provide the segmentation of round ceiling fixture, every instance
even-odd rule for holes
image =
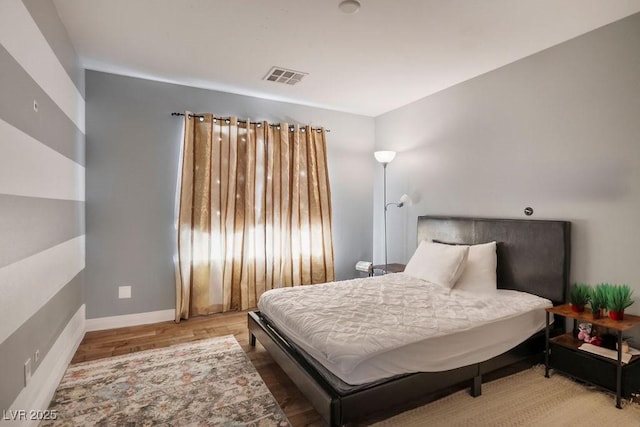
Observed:
[[[340,3],[339,4],[339,8],[343,13],[348,14],[353,14],[357,12],[359,10],[360,6],[360,2],[356,0],[345,0]]]

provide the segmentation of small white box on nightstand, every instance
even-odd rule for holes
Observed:
[[[358,271],[365,272],[369,274],[371,273],[373,266],[372,262],[364,261],[358,261],[356,264],[355,269]]]

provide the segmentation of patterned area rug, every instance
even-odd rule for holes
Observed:
[[[42,426],[148,426],[152,425],[173,426],[290,426],[289,422],[272,395],[234,337],[230,335],[216,338],[72,365],[67,370],[56,392],[49,409],[57,411],[57,420],[45,422]]]
[[[376,427],[391,426],[415,427],[420,426],[474,426],[492,427],[503,426],[538,426],[542,427],[571,426],[589,427],[618,426],[640,426],[640,406],[627,401],[623,402],[623,409],[615,408],[615,395],[582,385],[553,371],[550,378],[544,378],[544,366],[538,366],[482,385],[482,395],[476,398],[471,397],[466,389],[421,407],[388,419],[375,425]]]

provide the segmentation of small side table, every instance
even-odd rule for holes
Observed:
[[[371,276],[375,275],[375,270],[380,270],[383,274],[390,273],[396,273],[403,272],[406,266],[405,264],[395,263],[391,263],[384,265],[386,264],[373,265],[371,270],[370,275]]]
[[[640,327],[640,316],[625,314],[623,321],[614,321],[607,317],[594,319],[588,307],[584,312],[578,313],[572,311],[569,304],[546,308],[545,358],[545,377],[549,377],[549,368],[557,369],[582,380],[613,391],[616,395],[616,407],[621,409],[621,399],[624,388],[628,391],[636,391],[640,385],[640,356],[633,356],[627,365],[622,363],[622,333],[636,327]],[[583,342],[574,338],[572,333],[568,333],[551,338],[549,334],[550,326],[550,313],[567,318],[574,319],[574,330],[578,322],[584,322],[615,331],[617,338],[617,360],[607,358],[579,350]]]

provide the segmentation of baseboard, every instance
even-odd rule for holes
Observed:
[[[154,323],[163,322],[175,319],[175,309],[170,309],[168,310],[164,310],[149,312],[107,317],[88,319],[86,321],[86,332],[94,331],[140,325]]]
[[[46,410],[64,373],[84,336],[85,330],[85,305],[83,304],[76,312],[33,374],[28,386],[23,389],[0,420],[0,426],[37,426],[41,420],[36,416],[45,414]],[[16,419],[11,421],[11,414]]]

